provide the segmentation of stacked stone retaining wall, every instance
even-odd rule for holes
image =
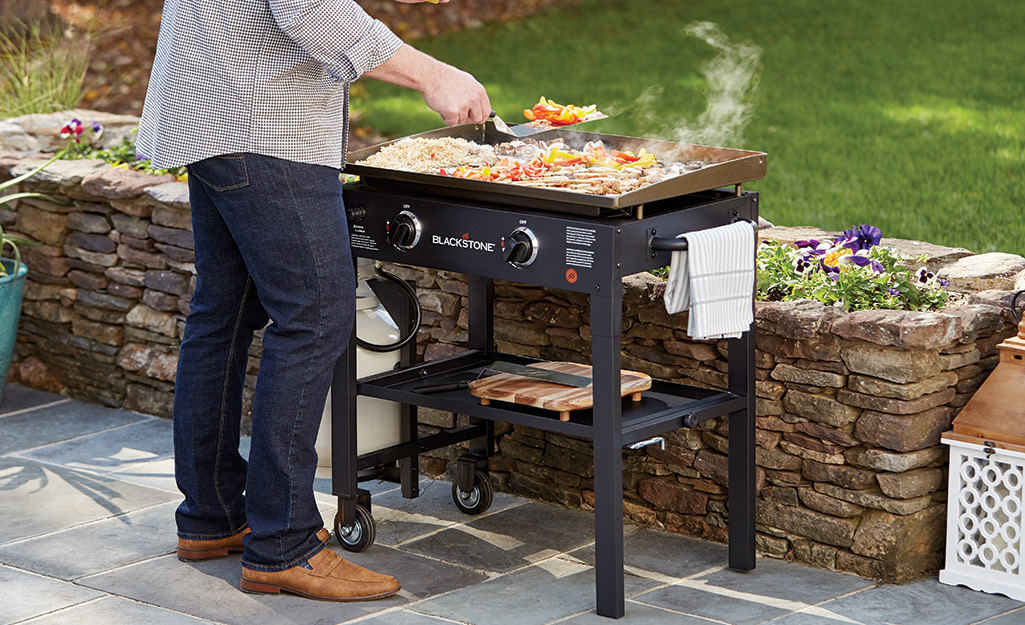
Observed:
[[[938,438],[997,362],[996,345],[1015,331],[1008,307],[1015,274],[1025,268],[1025,258],[998,274],[985,276],[985,284],[999,289],[974,294],[940,312],[866,311],[847,314],[815,302],[760,302],[756,306],[758,549],[766,554],[885,580],[906,580],[939,567],[944,533],[946,453]],[[47,192],[68,204],[26,198],[0,212],[0,226],[41,243],[22,252],[29,271],[12,379],[90,401],[170,417],[178,346],[195,278],[187,184],[89,161],[57,161],[18,190]],[[723,542],[727,535],[727,422],[721,418],[665,435],[666,445],[624,451],[625,512],[635,522]],[[661,300],[664,282],[643,273],[625,280],[622,365],[666,380],[725,389],[727,364],[725,341],[692,342],[686,334],[686,315],[667,315]],[[490,468],[496,487],[572,507],[589,508],[594,501],[590,441],[498,423],[498,452]],[[495,332],[499,351],[554,360],[589,362],[588,298],[584,295],[499,281],[496,285]],[[465,349],[468,312],[465,275],[399,266],[391,270],[416,283],[425,313],[417,350],[427,360]],[[39,156],[0,154],[0,180],[28,172]],[[466,417],[422,409],[421,429],[425,434],[455,425]],[[421,458],[424,472],[442,475],[460,451],[448,448]],[[935,268],[961,263],[969,252],[921,245]],[[260,341],[253,344],[246,386],[247,411],[259,364]],[[772,228],[764,236],[794,237],[792,230]]]

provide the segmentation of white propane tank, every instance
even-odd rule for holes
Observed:
[[[360,339],[376,345],[390,345],[400,340],[400,330],[372,291],[367,280],[375,276],[372,260],[359,258],[357,264],[356,314],[355,318],[356,332]],[[401,435],[400,407],[398,403],[359,395],[356,400],[357,426],[357,453],[361,455],[402,442]],[[361,378],[394,369],[399,362],[399,351],[375,352],[357,346],[356,363],[356,377]],[[331,396],[329,391],[316,444],[319,467],[331,467]]]

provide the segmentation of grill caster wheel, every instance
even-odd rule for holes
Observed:
[[[352,552],[362,552],[374,543],[376,536],[376,525],[373,517],[365,506],[356,505],[356,518],[352,524],[341,526],[341,514],[336,514],[334,528],[335,536],[343,548]]]
[[[484,512],[490,507],[493,497],[493,487],[487,475],[483,471],[475,470],[473,488],[469,491],[460,490],[458,483],[453,483],[452,490],[453,501],[458,509],[462,512],[469,515],[476,515]]]

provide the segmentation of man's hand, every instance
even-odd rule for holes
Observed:
[[[484,123],[490,115],[491,105],[484,87],[470,74],[451,66],[439,63],[440,67],[433,78],[422,91],[425,103],[433,110],[439,113],[446,125],[451,126],[464,123]]]
[[[470,74],[435,59],[404,44],[394,55],[381,65],[366,73],[370,77],[403,87],[412,88],[421,92],[428,107],[440,114],[445,124],[450,126],[465,123],[484,123],[490,115],[491,107],[485,88]]]

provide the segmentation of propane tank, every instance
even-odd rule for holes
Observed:
[[[356,333],[361,340],[377,345],[388,345],[398,342],[401,331],[370,288],[368,280],[376,276],[372,259],[357,258],[356,313],[355,317]],[[395,402],[359,395],[356,400],[357,432],[357,451],[360,455],[401,443],[401,420],[400,405]],[[400,357],[398,350],[386,352],[375,352],[356,346],[356,377],[360,378],[395,369]],[[319,467],[331,467],[331,395],[329,391],[316,444]]]

